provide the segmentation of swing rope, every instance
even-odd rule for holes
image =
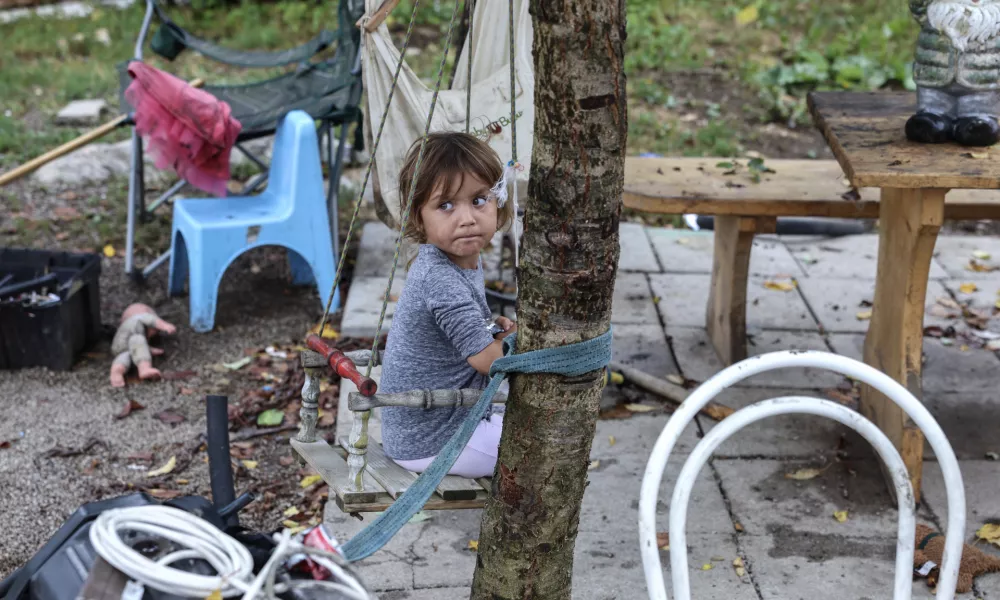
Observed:
[[[383,111],[370,155],[360,191],[356,200],[353,213],[337,267],[333,284],[324,311],[319,328],[320,336],[322,337],[335,293],[338,288],[346,261],[347,253],[356,225],[357,220],[375,160],[375,152],[381,139],[388,113],[404,60],[405,53],[409,45],[415,21],[416,12],[419,7],[419,0],[414,0],[413,8],[396,67],[393,76],[385,108]],[[339,182],[332,182],[328,185],[339,185]],[[339,210],[336,205],[331,210]],[[335,230],[332,235],[340,235]]]
[[[339,550],[349,562],[353,562],[369,556],[385,545],[429,499],[468,443],[479,422],[489,411],[494,396],[509,373],[549,373],[567,376],[578,376],[605,368],[611,360],[612,346],[611,327],[599,337],[571,344],[516,354],[516,333],[504,338],[504,356],[494,362],[490,370],[490,382],[457,430],[432,463],[393,504],[370,524],[344,544]],[[386,106],[382,116],[342,253],[334,284],[320,326],[320,336],[325,326],[333,296],[339,283],[349,244],[372,168],[415,19],[419,0],[414,0],[413,12],[393,78]],[[396,243],[390,276],[385,291],[366,376],[370,376],[378,353],[379,339],[388,305],[405,229],[412,207],[415,185],[411,184]],[[460,0],[455,0],[433,96],[413,176],[414,184],[419,173],[450,47]],[[512,158],[509,166],[517,165],[516,138],[514,123],[516,108],[514,96],[515,86],[513,0],[509,0],[510,38]],[[466,130],[470,127],[472,46],[470,42],[469,53]],[[516,181],[515,177],[515,224],[516,228]]]

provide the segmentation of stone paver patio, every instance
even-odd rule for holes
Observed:
[[[872,449],[851,431],[831,421],[805,416],[786,416],[751,425],[721,447],[694,487],[687,528],[693,597],[710,599],[841,600],[888,598],[891,594],[897,514]],[[863,317],[874,290],[877,235],[832,239],[759,237],[752,255],[747,317],[752,354],[792,348],[832,351],[859,359],[867,322]],[[659,376],[677,374],[700,382],[722,368],[704,330],[713,233],[649,228],[626,222],[621,231],[622,254],[614,303],[615,359]],[[598,464],[590,471],[576,547],[573,597],[587,600],[647,598],[638,545],[637,516],[639,488],[649,452],[670,414],[669,405],[654,412],[599,422],[591,456]],[[995,352],[925,339],[924,402],[942,425],[961,461],[967,496],[967,542],[984,522],[1000,518],[1000,462],[990,459],[1000,452],[1000,404],[994,391],[1000,380]],[[408,524],[385,549],[361,564],[366,581],[385,599],[442,600],[467,597],[476,561],[468,541],[479,538],[480,510],[431,512],[429,520]],[[1000,241],[977,237],[941,237],[932,266],[927,302],[930,309],[941,296],[991,309],[1000,290],[1000,273],[965,270],[974,250],[1000,257]],[[380,224],[367,224],[343,322],[345,335],[372,335],[392,257],[393,234]],[[802,394],[826,397],[826,390],[847,383],[842,377],[825,372],[780,371],[752,378],[718,398],[735,409],[777,395]],[[669,498],[684,458],[714,422],[700,415],[676,448],[660,492],[659,529],[667,530]],[[940,470],[928,447],[919,520],[941,527],[948,512]],[[365,525],[329,504],[326,521],[342,540]],[[1000,574],[980,576],[969,598],[1000,599]],[[935,307],[924,323],[964,332],[968,325]],[[607,389],[606,405],[627,394],[630,401],[654,401],[635,390]],[[788,293],[764,288],[764,280],[791,277],[799,284]],[[804,467],[826,467],[820,476],[803,482],[784,475]],[[924,581],[915,581],[913,598],[933,598]],[[739,555],[747,566],[747,575],[738,577],[731,563]],[[847,522],[837,522],[832,513],[848,510]],[[961,285],[972,281],[977,290],[962,292]],[[669,589],[668,553],[662,552]],[[995,318],[988,329],[1000,331]],[[405,272],[397,274],[399,290]]]

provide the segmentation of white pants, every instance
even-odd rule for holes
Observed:
[[[481,420],[465,448],[449,471],[449,474],[469,478],[492,477],[494,473],[502,429],[503,413],[494,413],[489,420]],[[392,460],[402,467],[412,472],[420,473],[427,469],[437,456],[432,456],[427,458],[414,460]]]

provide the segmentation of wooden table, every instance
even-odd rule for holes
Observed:
[[[918,399],[922,399],[921,368],[925,297],[932,255],[945,210],[945,196],[950,189],[1000,189],[1000,149],[965,148],[954,144],[924,145],[907,141],[904,132],[905,121],[915,110],[915,92],[885,93],[826,92],[810,94],[809,106],[814,119],[854,187],[880,187],[879,220],[879,249],[873,311],[864,347],[864,361],[905,385]],[[924,441],[923,434],[894,403],[871,388],[863,386],[860,407],[863,414],[880,427],[899,450],[908,469],[917,501],[920,497]]]

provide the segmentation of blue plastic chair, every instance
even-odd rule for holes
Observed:
[[[207,332],[213,329],[219,285],[228,266],[241,254],[255,247],[274,245],[286,247],[295,285],[316,285],[325,307],[334,281],[336,267],[315,124],[304,111],[292,111],[284,117],[277,129],[267,189],[258,196],[244,197],[183,199],[174,202],[169,275],[169,295],[175,296],[183,293],[185,280],[189,279],[190,325],[197,332]],[[337,290],[330,311],[339,309],[340,298]]]

